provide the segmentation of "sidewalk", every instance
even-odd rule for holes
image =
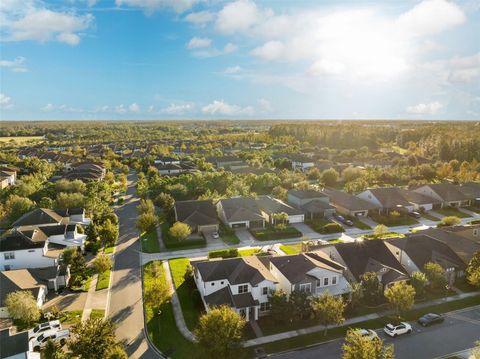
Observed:
[[[89,290],[88,289],[87,297],[83,311],[81,320],[86,321],[90,316],[92,309],[96,309],[105,310],[105,315],[107,315],[106,307],[108,302],[108,294],[110,290],[110,287],[96,292],[96,287],[98,279],[98,274],[95,274],[92,279]]]
[[[324,325],[319,325],[317,326],[284,332],[248,340],[243,343],[243,347],[251,347],[261,345],[272,342],[318,332],[325,330]],[[424,303],[420,303],[413,306],[413,309],[419,309],[433,305],[449,302],[465,298],[477,296],[480,294],[479,292],[473,292],[469,293],[465,293],[445,298],[441,298],[436,300]],[[374,313],[362,316],[351,318],[343,322],[341,325],[328,327],[330,329],[337,327],[348,326],[365,321],[376,319],[380,318],[388,314],[388,311],[380,314]]]
[[[162,239],[162,232],[159,224],[156,225],[157,237],[159,244],[160,251],[165,251],[166,249],[165,245]]]
[[[186,324],[178,297],[174,286],[168,261],[163,261],[162,265],[164,269],[168,287],[171,294],[171,303],[173,308],[176,325],[179,330],[185,338],[195,343],[197,340],[193,333],[189,330]]]

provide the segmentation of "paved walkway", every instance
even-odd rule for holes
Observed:
[[[480,214],[472,211],[468,209],[464,208],[459,208],[459,211],[472,217],[475,219],[476,219],[480,218]]]
[[[166,249],[165,245],[162,239],[162,232],[160,227],[157,223],[156,229],[157,233],[157,237],[159,244],[160,251],[165,251]]]
[[[243,347],[252,347],[281,340],[322,331],[325,329],[323,325],[320,325],[307,328],[289,331],[248,340],[243,343]],[[414,305],[413,309],[419,309],[433,305],[445,303],[465,298],[477,296],[480,294],[479,292],[471,292],[445,298],[441,298],[436,300]],[[374,313],[362,316],[351,318],[345,321],[340,326],[331,326],[329,329],[342,326],[348,326],[365,321],[377,319],[386,315],[391,311],[387,311],[380,313]]]
[[[475,348],[472,348],[464,350],[457,352],[448,354],[444,356],[433,358],[436,359],[447,359],[451,358],[466,359],[476,359],[473,355],[473,349]]]
[[[163,266],[169,289],[171,296],[171,302],[177,327],[184,337],[192,342],[196,342],[197,340],[193,333],[189,330],[186,324],[176,290],[175,290],[168,261],[164,261]]]

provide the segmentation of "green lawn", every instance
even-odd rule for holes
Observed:
[[[105,247],[104,249],[104,253],[107,254],[111,254],[113,253],[115,248],[114,246],[109,246],[111,247]]]
[[[258,253],[260,253],[261,249],[259,248],[252,248],[250,249],[239,250],[239,252],[238,250],[239,256],[243,257],[246,256],[250,256],[254,255]]]
[[[92,309],[90,316],[91,319],[103,319],[105,315],[105,310],[101,309]]]
[[[306,224],[316,232],[322,234],[327,234],[344,232],[344,230],[342,226],[336,223],[326,219],[322,218],[321,219],[317,219],[305,221]]]
[[[368,240],[379,239],[399,238],[398,237],[402,238],[406,236],[403,234],[398,233],[394,232],[387,232],[389,233],[385,233],[382,235],[378,236],[374,234],[370,234],[364,235],[361,237]]]
[[[377,223],[385,225],[389,227],[407,225],[412,225],[420,223],[417,220],[410,216],[404,214],[399,216],[373,214],[372,214],[369,216]]]
[[[191,249],[204,247],[206,246],[206,242],[205,238],[191,239],[179,240],[170,236],[169,231],[170,226],[168,222],[164,222],[161,224],[162,238],[163,242],[166,248],[172,250],[176,250]]]
[[[480,214],[480,207],[476,206],[467,206],[469,207],[464,207],[467,209],[473,212],[478,213]]]
[[[236,234],[234,230],[226,226],[225,224],[221,223],[220,226],[219,234],[221,239],[227,244],[238,244],[241,242],[240,241]]]
[[[75,310],[73,311],[61,312],[60,317],[60,322],[63,324],[67,324],[74,325],[80,322],[83,312],[83,310]]]
[[[298,243],[294,244],[286,245],[281,245],[280,248],[285,254],[290,255],[297,254],[301,252],[302,248],[302,243]]]
[[[370,230],[371,228],[370,226],[362,222],[358,217],[352,216],[344,216],[345,218],[350,220],[352,221],[354,226],[360,229],[365,230]]]
[[[198,357],[196,348],[193,343],[184,338],[177,328],[171,303],[168,301],[160,306],[161,315],[154,313],[153,308],[146,307],[145,312],[148,334],[155,346],[164,354],[172,359],[193,358]],[[152,284],[153,280],[148,274],[145,268],[152,266],[155,262],[161,264],[161,260],[149,263],[144,266],[144,288],[148,288]],[[165,281],[165,275],[162,267],[160,264],[160,279]]]
[[[99,290],[105,289],[109,287],[110,277],[111,270],[108,270],[104,272],[99,274],[98,277],[96,288],[97,292]]]
[[[146,253],[156,253],[160,252],[160,245],[159,243],[156,229],[150,230],[152,231],[142,233],[142,234],[140,238],[142,247],[142,251]]]
[[[455,208],[449,207],[445,207],[447,208],[442,208],[434,211],[445,216],[455,216],[461,218],[467,218],[471,217],[469,215],[462,212]]]
[[[440,221],[440,219],[426,212],[422,213],[421,212],[421,216],[429,220],[434,221]]]
[[[174,283],[181,305],[187,326],[192,331],[197,327],[200,314],[202,309],[199,305],[201,301],[195,300],[194,293],[194,285],[192,286],[185,282],[184,275],[190,263],[187,258],[179,258],[175,259],[170,259],[169,263]]]
[[[329,329],[326,337],[322,331],[304,335],[262,345],[263,348],[269,353],[271,353],[294,349],[326,341],[332,339],[343,337],[350,327],[346,326]],[[430,312],[437,312],[442,313],[477,305],[480,299],[477,295],[477,297],[461,299],[456,301],[427,307],[419,310],[410,311],[406,316],[406,320],[414,320],[423,315]],[[388,319],[385,317],[382,318],[366,321],[355,324],[354,327],[360,328],[375,329],[383,327]]]
[[[302,236],[302,233],[294,227],[288,225],[286,228],[280,229],[272,226],[268,226],[260,229],[251,229],[250,232],[257,240],[262,241],[276,240],[285,239],[298,238]]]

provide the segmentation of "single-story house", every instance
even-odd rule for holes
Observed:
[[[379,205],[367,201],[348,193],[330,188],[323,188],[322,193],[328,197],[331,205],[335,208],[336,212],[345,215],[355,216],[360,217],[367,217],[370,211],[379,211],[380,207]]]
[[[436,209],[441,203],[441,201],[432,197],[410,190],[404,189],[399,189],[401,195],[410,203],[414,206],[414,210],[417,211],[421,210],[422,208],[427,211],[431,210],[435,207]]]
[[[176,201],[174,206],[175,220],[189,225],[193,233],[209,233],[219,231],[219,221],[218,221],[216,208],[211,200],[190,200],[188,201]]]
[[[313,190],[289,190],[287,194],[287,199],[288,203],[300,209],[305,214],[305,218],[310,219],[317,218],[328,217],[332,216],[335,212],[335,208],[331,205],[329,201],[329,197],[321,192]]]
[[[263,228],[265,225],[265,219],[263,214],[259,207],[257,202],[254,198],[248,197],[233,197],[235,198],[222,199],[217,202],[217,211],[220,218],[226,225],[232,228]]]
[[[414,205],[406,200],[399,189],[395,187],[386,187],[382,188],[376,188],[368,189],[358,194],[357,197],[380,207],[381,212],[388,213],[392,211],[405,212],[410,212],[414,211]]]
[[[432,197],[440,202],[439,206],[434,206],[434,208],[445,207],[460,207],[469,206],[471,202],[471,198],[462,191],[459,186],[454,185],[449,183],[438,183],[436,184],[429,184],[423,185],[415,189],[413,191],[422,194],[426,196]]]
[[[471,199],[472,203],[478,206],[480,206],[480,183],[478,182],[469,182],[462,184],[459,188],[459,189],[464,195],[470,199]]]
[[[304,223],[304,215],[301,211],[294,207],[278,199],[265,195],[263,195],[256,198],[259,209],[263,212],[266,219],[270,224],[275,224],[275,220],[273,217],[274,214],[282,213],[286,213],[288,216],[288,223]]]

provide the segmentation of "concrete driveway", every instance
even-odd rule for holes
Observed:
[[[247,229],[243,228],[239,229],[235,229],[235,232],[241,243],[247,245],[258,245],[259,241],[256,240]]]

